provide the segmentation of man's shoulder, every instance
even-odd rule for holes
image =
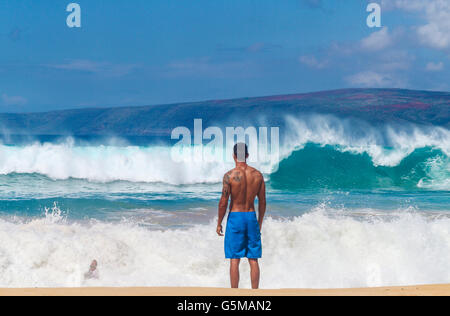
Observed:
[[[247,166],[247,171],[251,173],[251,175],[257,178],[263,178],[263,174],[260,171],[253,167]],[[241,173],[243,171],[237,168],[234,168],[225,173],[224,178],[228,178],[231,177],[237,173]]]
[[[260,171],[253,167],[249,167],[249,171],[253,174],[252,175],[258,178],[263,178],[263,174]]]
[[[229,181],[233,174],[235,170],[236,169],[232,169],[230,170],[224,174],[224,180]]]
[[[249,166],[248,167],[249,171],[259,174],[262,174],[259,170],[253,167]]]

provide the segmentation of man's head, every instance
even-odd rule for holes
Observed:
[[[237,143],[234,147],[234,158],[236,162],[246,162],[246,160],[248,157],[249,156],[248,149],[247,145],[244,143]]]
[[[90,271],[93,272],[97,269],[98,263],[96,260],[93,260],[90,266]]]

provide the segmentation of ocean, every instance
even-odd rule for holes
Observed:
[[[153,286],[198,286],[229,287],[228,264],[224,258],[223,240],[215,234],[217,210],[223,174],[234,166],[231,162],[174,162],[171,155],[173,140],[149,137],[49,136],[15,136],[4,132],[0,147],[0,287]],[[267,217],[263,226],[263,250],[261,288],[331,288],[450,283],[450,131],[444,126],[403,122],[368,123],[332,115],[317,114],[306,116],[289,116],[281,128],[279,160],[269,164],[249,163],[263,171],[267,184]],[[93,259],[98,261],[99,279],[85,279],[84,275]],[[243,287],[249,287],[248,265],[244,261],[241,275]]]

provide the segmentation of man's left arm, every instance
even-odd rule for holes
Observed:
[[[261,231],[264,218],[266,211],[266,188],[264,179],[262,175],[261,174],[262,180],[262,181],[259,192],[258,193],[258,214],[259,216],[258,221]]]
[[[227,211],[229,198],[231,193],[230,174],[228,173],[224,175],[223,184],[222,195],[219,203],[218,214],[218,222],[216,231],[219,236],[223,236],[223,234],[222,223]]]

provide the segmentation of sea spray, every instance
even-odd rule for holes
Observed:
[[[72,147],[67,145],[43,144],[37,144],[24,148],[0,146],[0,151],[4,156],[0,160],[0,175],[13,177],[18,174],[41,174],[53,180],[81,179],[89,182],[108,183],[123,181],[138,183],[160,183],[170,185],[219,184],[223,175],[234,166],[226,163],[190,162],[175,163],[170,158],[170,149],[165,147]],[[262,169],[270,185],[274,188],[292,190],[316,188],[335,189],[352,189],[391,188],[442,190],[450,190],[449,175],[450,159],[443,151],[431,147],[419,148],[399,160],[398,164],[379,165],[374,163],[370,155],[366,152],[359,153],[338,146],[314,144],[310,143],[292,152],[281,162],[276,170]],[[5,192],[11,188],[7,187]]]
[[[50,208],[45,207],[45,219],[47,223],[54,224],[65,221],[67,217],[66,218],[63,214],[63,211],[61,210],[56,202],[54,202],[53,206]]]
[[[117,223],[97,222],[84,223],[54,222],[36,218],[26,223],[0,220],[0,286],[5,287],[107,286],[228,286],[228,266],[223,254],[223,239],[215,235],[215,222],[185,229],[153,230],[128,222]],[[423,214],[409,209],[387,214],[369,210],[337,211],[322,204],[308,214],[290,219],[267,219],[263,228],[263,258],[261,262],[262,275],[261,286],[265,288],[328,288],[445,283],[450,282],[450,218],[444,214]],[[100,276],[99,280],[84,280],[83,274],[93,259],[98,260]],[[249,287],[248,264],[242,262],[242,286]]]
[[[420,126],[407,123],[394,125],[373,126],[367,123],[351,119],[345,119],[327,115],[306,115],[299,117],[287,117],[280,150],[281,162],[266,164],[251,164],[263,172],[267,178],[275,179],[279,170],[285,164],[290,165],[292,171],[302,177],[301,171],[307,171],[300,162],[292,161],[292,155],[307,156],[310,144],[330,148],[337,153],[331,154],[348,153],[351,160],[360,160],[356,164],[377,173],[382,173],[382,177],[372,177],[368,186],[361,187],[380,187],[387,186],[444,190],[449,188],[447,178],[449,165],[450,141],[450,131],[444,127]],[[171,160],[171,146],[136,146],[118,142],[110,143],[104,145],[85,143],[81,145],[69,138],[65,141],[50,143],[36,142],[28,145],[10,146],[0,145],[0,174],[6,175],[15,173],[32,174],[41,174],[55,180],[63,180],[73,178],[99,182],[128,181],[133,182],[162,183],[177,185],[205,183],[220,183],[223,174],[234,166],[229,161],[192,161],[188,160],[179,162]],[[411,157],[416,157],[419,150],[428,150],[429,155],[400,175],[395,170]],[[360,187],[360,181],[354,181],[351,175],[358,175],[361,171],[348,166],[347,161],[335,167],[347,172],[339,178],[344,178],[346,183],[355,183],[353,187]],[[327,178],[333,174],[322,173],[318,178],[313,179],[321,187],[337,187],[332,183],[327,183]],[[409,181],[410,173],[416,171],[424,176]],[[443,171],[445,178],[437,179]],[[328,151],[324,150],[324,155],[331,156]],[[193,147],[186,150],[196,152]]]

